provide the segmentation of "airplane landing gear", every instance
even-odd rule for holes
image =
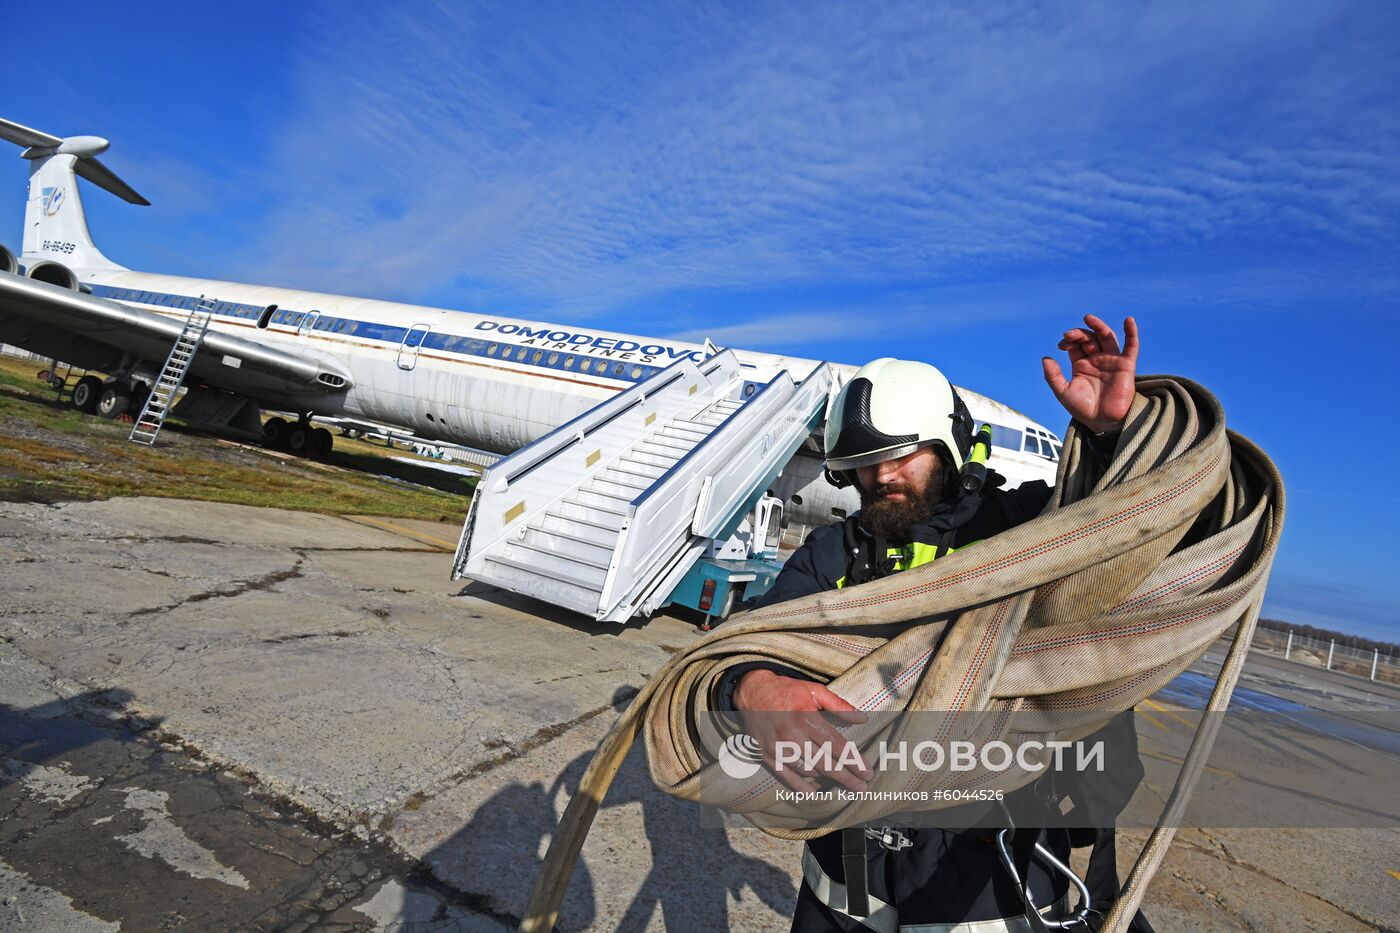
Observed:
[[[278,416],[267,420],[263,425],[263,435],[262,442],[265,447],[284,450],[298,456],[324,457],[332,451],[334,441],[331,433],[327,429],[315,427],[307,420],[291,422]]]
[[[283,447],[289,430],[289,425],[287,421],[279,417],[275,417],[267,420],[262,427],[262,442],[265,447],[276,449]]]
[[[312,452],[312,429],[309,424],[300,422],[291,426],[286,435],[285,447],[291,453],[298,456],[309,456]]]
[[[96,412],[103,387],[102,381],[94,376],[89,375],[81,377],[74,386],[70,400],[72,406],[83,413],[90,414]]]
[[[124,383],[114,382],[103,387],[98,397],[96,405],[96,413],[102,418],[115,419],[128,412],[131,408],[132,396],[131,390]]]

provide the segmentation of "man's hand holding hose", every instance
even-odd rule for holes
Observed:
[[[813,777],[827,777],[853,791],[865,791],[873,774],[862,757],[858,769],[816,767],[810,770],[803,769],[804,760],[778,765],[778,743],[792,743],[803,750],[802,759],[812,758],[814,764],[837,764],[847,740],[827,717],[833,717],[849,724],[863,723],[869,717],[822,684],[781,675],[769,670],[752,670],[742,677],[734,696],[734,703],[743,715],[746,731],[758,741],[767,769],[793,791],[806,792],[817,789]],[[831,753],[823,755],[817,751],[826,744]]]

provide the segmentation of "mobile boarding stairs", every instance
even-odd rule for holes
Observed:
[[[771,508],[755,509],[785,465],[823,418],[834,375],[824,363],[798,384],[785,370],[763,385],[748,381],[732,351],[723,351],[698,363],[683,359],[489,467],[477,485],[454,561],[453,576],[486,582],[606,621],[622,622],[654,612],[691,589],[699,561],[707,555],[732,558],[736,539],[772,540]],[[694,608],[719,616],[704,597]],[[707,598],[716,584],[705,582]]]

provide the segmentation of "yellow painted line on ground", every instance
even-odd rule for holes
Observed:
[[[1393,869],[1387,871],[1390,875],[1400,881],[1400,872]]]
[[[1160,729],[1166,730],[1166,726],[1149,713],[1139,707],[1134,707],[1137,715],[1142,717]]]
[[[1196,724],[1163,705],[1147,697],[1144,701],[1154,709],[1179,722],[1193,730],[1197,728]]]
[[[372,518],[364,516],[347,517],[347,520],[357,523],[373,525],[392,532],[407,535],[425,542],[437,545],[449,551],[456,551],[456,543],[430,535],[415,531],[406,527],[385,520]]]

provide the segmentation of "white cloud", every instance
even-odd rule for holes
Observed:
[[[314,40],[289,77],[296,97],[268,159],[285,195],[246,259],[269,277],[339,290],[404,295],[451,289],[580,315],[680,289],[779,287],[795,283],[933,281],[996,265],[1135,248],[1218,242],[1242,234],[1345,243],[1396,239],[1400,186],[1394,127],[1356,134],[1334,110],[1366,103],[1355,83],[1313,80],[1308,30],[1326,33],[1334,14],[1300,7],[1285,17],[1271,4],[1091,12],[1076,21],[1037,7],[985,13],[917,4],[726,12],[684,4],[668,8],[542,9],[528,19],[489,9],[374,7],[353,18],[327,6]],[[1249,76],[1292,54],[1297,74],[1275,73],[1276,87],[1253,87]]]

